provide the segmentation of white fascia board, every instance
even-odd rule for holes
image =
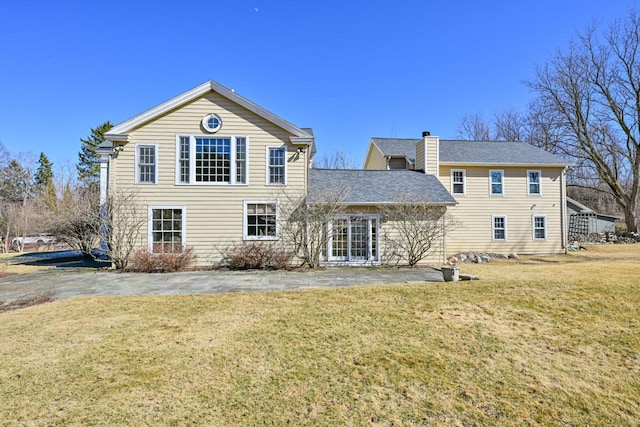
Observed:
[[[118,142],[128,142],[129,140],[129,135],[116,134],[109,132],[110,133],[105,133],[104,136],[107,141]]]
[[[289,137],[291,144],[296,145],[310,145],[314,142],[314,138],[312,137]]]
[[[108,135],[122,135],[127,133],[136,127],[201,96],[211,91],[213,91],[260,116],[298,137],[307,138],[314,138],[296,126],[279,117],[254,103],[230,90],[216,82],[210,80],[179,95],[142,113],[115,126],[111,129]]]

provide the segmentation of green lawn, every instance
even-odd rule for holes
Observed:
[[[12,425],[362,425],[637,425],[640,418],[640,286],[638,276],[639,245],[595,247],[577,254],[496,262],[486,265],[463,265],[463,271],[479,275],[483,281],[416,285],[370,286],[305,291],[197,296],[161,296],[77,298],[0,314],[0,424]]]

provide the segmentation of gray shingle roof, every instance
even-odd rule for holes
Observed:
[[[417,139],[384,138],[372,138],[371,140],[380,150],[385,156],[400,156],[408,158],[413,162],[415,162],[416,152],[416,144],[421,140]]]
[[[327,191],[345,191],[344,203],[355,205],[370,205],[394,203],[402,200],[433,204],[456,204],[455,200],[435,176],[411,170],[390,170],[386,171],[374,170],[345,170],[309,169],[309,191],[310,201],[314,202],[314,196]]]
[[[469,164],[477,163],[482,164],[494,164],[498,165],[502,164],[549,165],[559,165],[563,166],[571,164],[565,160],[542,149],[527,143],[521,142],[498,142],[446,140],[440,140],[440,162],[462,163]]]
[[[440,162],[446,163],[507,165],[511,164],[561,166],[571,165],[567,161],[542,149],[524,142],[480,141],[454,140],[441,140],[439,144]],[[372,142],[378,147],[384,156],[407,155],[410,149],[414,151],[409,158],[415,159],[415,146],[421,139],[377,138],[372,138]]]

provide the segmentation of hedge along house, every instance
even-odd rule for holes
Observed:
[[[179,251],[188,246],[193,248],[200,264],[219,263],[228,246],[243,242],[283,242],[281,229],[286,219],[281,217],[283,200],[305,196],[311,204],[320,193],[332,188],[344,188],[340,215],[326,221],[323,262],[330,264],[369,265],[381,263],[387,250],[385,237],[394,235],[394,223],[381,217],[384,206],[425,204],[462,219],[463,231],[451,233],[434,244],[428,262],[441,262],[448,252],[471,249],[541,253],[561,252],[565,235],[558,226],[565,214],[559,206],[564,194],[564,167],[559,159],[531,146],[526,164],[503,156],[506,145],[486,145],[481,158],[461,144],[440,144],[439,138],[428,135],[419,140],[372,139],[363,170],[349,171],[312,169],[315,143],[312,131],[292,124],[213,81],[209,81],[113,127],[105,136],[106,140],[102,145],[101,186],[103,202],[108,194],[135,193],[135,211],[145,224],[137,245],[152,252]],[[510,151],[526,150],[522,144]],[[457,158],[456,150],[466,154]]]

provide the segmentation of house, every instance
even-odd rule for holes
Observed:
[[[566,161],[532,145],[520,142],[494,142],[443,140],[424,131],[422,139],[372,138],[365,159],[364,168],[381,170],[408,169],[435,176],[457,201],[456,205],[449,208],[449,212],[459,225],[447,235],[445,252],[449,254],[465,251],[478,251],[508,253],[537,254],[562,253],[566,247],[566,197],[565,170],[568,165]]]
[[[316,141],[311,129],[296,126],[213,81],[209,81],[113,127],[105,136],[106,140],[101,146],[101,201],[105,202],[107,194],[135,193],[135,211],[145,224],[137,246],[153,252],[179,251],[186,246],[192,247],[200,264],[218,263],[229,245],[242,242],[278,242],[281,238],[281,200],[302,195],[312,204],[323,191],[341,191],[344,210],[326,223],[326,246],[323,251],[324,263],[370,265],[383,263],[388,237],[394,234],[394,223],[380,217],[382,207],[406,205],[419,202],[448,213],[460,223],[460,227],[433,244],[430,262],[441,262],[448,253],[464,250],[531,253],[559,253],[565,248],[564,172],[565,162],[533,146],[516,143],[474,143],[442,140],[427,134],[420,139],[372,139],[363,170],[319,170],[312,167]]]

